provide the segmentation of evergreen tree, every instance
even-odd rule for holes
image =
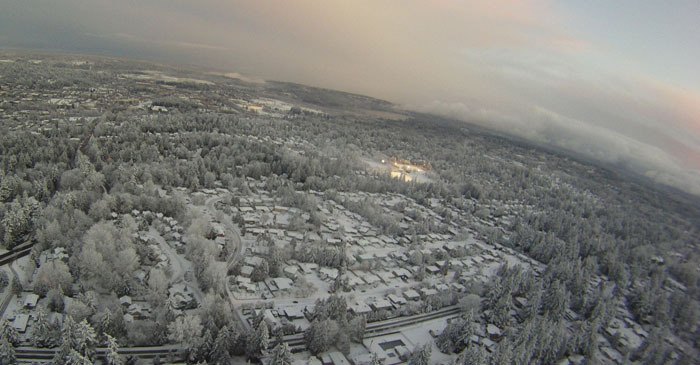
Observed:
[[[287,344],[283,342],[277,345],[273,350],[270,360],[269,365],[291,365],[293,361],[292,354]]]
[[[93,363],[88,357],[83,355],[74,349],[71,349],[66,359],[65,364],[68,365],[93,365]]]
[[[43,307],[37,308],[37,315],[35,324],[35,328],[33,334],[33,342],[34,346],[39,347],[51,347],[55,345],[54,327],[49,320],[47,311]]]
[[[513,364],[513,355],[512,348],[508,342],[502,342],[499,346],[495,354],[491,358],[491,362],[493,365],[508,364]],[[487,354],[482,351],[479,356],[483,355],[485,359]]]
[[[269,331],[267,325],[265,321],[261,321],[255,331],[251,333],[248,339],[246,346],[246,354],[249,358],[253,358],[255,359],[259,358],[268,347],[269,345]]]
[[[0,364],[12,364],[16,363],[16,357],[15,350],[13,346],[7,338],[3,337],[0,340]]]
[[[203,328],[200,317],[197,315],[184,315],[176,318],[173,322],[168,325],[168,338],[173,341],[183,345],[189,352],[197,349],[201,342],[201,336]]]
[[[110,334],[105,334],[106,340],[105,346],[106,344],[106,354],[105,356],[107,365],[121,365],[124,363],[121,357],[118,352],[118,344],[115,338],[109,335]]]
[[[469,313],[462,318],[453,319],[436,339],[436,345],[441,352],[449,354],[461,348],[466,341],[468,341],[469,337],[474,334],[473,321],[473,317],[472,312],[467,312]]]
[[[200,341],[198,346],[195,351],[191,354],[194,359],[198,360],[202,360],[208,358],[212,350],[213,345],[214,341],[210,330],[206,329]]]
[[[416,348],[409,358],[408,363],[410,365],[430,365],[430,360],[432,349],[430,343],[427,343],[421,347]]]
[[[495,305],[492,309],[490,313],[489,320],[494,324],[500,327],[503,327],[509,324],[511,319],[510,315],[510,311],[512,307],[512,296],[508,293],[505,295],[500,297],[497,301]]]
[[[214,341],[209,355],[212,363],[217,364],[226,364],[230,362],[230,353],[236,339],[233,336],[232,332],[226,324],[225,326],[221,328],[215,340]]]
[[[458,365],[486,365],[489,363],[487,355],[483,347],[475,344],[470,344],[463,352],[458,359]],[[506,362],[501,364],[510,364]]]
[[[60,338],[61,342],[58,349],[55,354],[52,362],[59,365],[66,364],[72,351],[74,351],[72,344],[74,335],[74,331],[75,323],[71,317],[67,316],[64,321],[61,330],[61,334]]]
[[[307,347],[312,354],[317,354],[328,350],[335,341],[338,331],[338,326],[336,322],[330,319],[321,320],[319,319],[315,319],[308,328],[304,335]]]
[[[94,330],[85,319],[76,325],[74,332],[73,344],[73,348],[86,358],[91,359],[94,352],[95,345],[97,344],[97,339],[96,334]]]
[[[529,319],[534,317],[539,313],[542,303],[542,290],[540,285],[535,285],[528,293],[526,299],[527,299],[527,303],[523,309],[522,307],[522,319]]]
[[[545,291],[542,304],[545,311],[549,317],[555,320],[560,320],[569,306],[570,299],[569,294],[565,286],[556,278]]]
[[[3,338],[13,345],[17,345],[19,342],[19,335],[16,329],[5,319],[0,319],[0,338]]]
[[[353,318],[349,321],[347,331],[349,335],[350,339],[358,343],[361,343],[364,337],[366,326],[366,319],[364,315],[360,315]]]

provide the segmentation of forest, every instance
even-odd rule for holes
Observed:
[[[49,303],[37,311],[33,347],[58,347],[55,364],[92,358],[96,347],[181,344],[189,351],[188,361],[225,364],[235,355],[282,365],[292,357],[281,331],[274,332],[259,315],[253,320],[251,332],[243,330],[225,296],[225,275],[211,263],[226,261],[213,252],[190,207],[192,193],[205,189],[250,190],[248,181],[265,179],[271,197],[310,216],[294,223],[313,233],[321,227],[316,191],[365,219],[383,235],[408,237],[407,249],[421,249],[420,235],[446,232],[451,221],[480,238],[522,254],[546,266],[541,275],[518,265],[504,264],[486,284],[476,283],[430,308],[458,305],[463,309],[434,340],[439,351],[454,355],[457,364],[548,364],[578,353],[593,362],[602,356],[596,346],[606,330],[624,307],[649,334],[638,348],[613,343],[627,362],[648,364],[693,363],[698,360],[700,305],[699,239],[700,199],[664,191],[601,167],[510,140],[459,122],[411,112],[405,120],[390,120],[352,113],[307,114],[295,112],[273,117],[246,112],[230,100],[298,93],[298,102],[334,111],[348,96],[279,84],[266,87],[215,79],[216,85],[189,83],[136,83],[119,75],[139,72],[137,66],[109,60],[90,69],[60,62],[33,63],[18,61],[0,65],[0,242],[6,251],[32,241],[30,261],[37,273],[30,289],[11,277],[1,280],[15,293],[31,291]],[[167,306],[169,269],[152,270],[144,283],[132,274],[155,260],[154,253],[138,241],[139,232],[159,224],[155,214],[178,221],[188,239],[185,252],[204,297],[196,311],[179,316]],[[312,355],[361,341],[367,318],[350,314],[345,299],[334,295],[317,301],[311,325],[303,336]],[[345,271],[349,269],[344,246],[317,242],[296,242],[294,248],[269,251],[259,282],[290,259]],[[398,194],[436,211],[444,224],[436,224],[417,213],[410,213],[415,223],[408,231],[400,227],[397,216],[387,215],[373,199],[350,201],[343,193]],[[432,178],[428,183],[399,181],[385,173],[367,172],[365,160],[382,156],[430,162]],[[40,94],[89,95],[102,85],[111,89],[106,97],[91,96],[97,106],[84,110],[84,104],[68,109],[46,102]],[[152,306],[151,321],[124,322],[120,296],[144,296]],[[492,323],[505,331],[494,352],[468,341],[480,323]],[[9,358],[18,340],[8,321],[1,324],[0,357]],[[66,262],[38,266],[41,254],[61,248],[69,257]],[[132,107],[124,100],[147,98],[168,109],[167,113]],[[407,361],[411,364],[427,364],[431,347],[418,347]],[[354,108],[389,108],[385,104],[352,96]],[[418,266],[445,260],[445,256],[411,257]],[[152,212],[153,216],[137,220],[128,216],[133,211]],[[67,314],[61,323],[50,321],[53,313]],[[232,216],[235,224],[245,230],[242,217]],[[123,363],[114,349],[112,364]],[[31,100],[22,100],[18,95],[38,94]],[[66,313],[64,303],[68,297],[72,304]],[[260,245],[275,246],[261,238]],[[229,269],[238,274],[241,265]]]

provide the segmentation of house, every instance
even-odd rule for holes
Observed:
[[[502,332],[500,328],[493,324],[488,324],[486,327],[486,333],[488,334],[489,338],[495,341],[499,340],[502,336]]]
[[[394,268],[392,271],[392,272],[395,276],[400,278],[404,280],[407,280],[412,277],[412,276],[411,272],[404,268]]]
[[[407,300],[416,301],[420,299],[420,294],[416,291],[412,289],[410,289],[403,292],[403,295]]]
[[[389,253],[389,257],[393,258],[397,260],[403,261],[407,261],[408,259],[408,258],[403,252],[397,251],[393,251]]]
[[[191,309],[197,307],[197,302],[190,288],[185,284],[178,283],[180,284],[174,284],[169,290],[169,298],[170,304],[173,308],[178,309]]]
[[[39,297],[37,294],[31,293],[25,297],[24,303],[24,307],[29,308],[31,309],[36,307],[37,303],[38,303]]]
[[[454,282],[450,284],[450,288],[458,292],[462,292],[466,291],[466,287],[463,285],[459,283]]]
[[[451,261],[450,262],[450,267],[454,269],[461,269],[465,268],[465,267],[464,263],[460,260],[453,260]]]
[[[287,231],[286,234],[291,238],[298,240],[303,240],[304,236],[303,233],[295,231]]]
[[[137,270],[133,273],[133,277],[140,283],[142,284],[146,284],[147,277],[148,277],[147,273],[143,270],[139,270],[141,269]]]
[[[242,267],[240,271],[241,276],[248,277],[250,277],[253,271],[254,271],[254,267],[246,265]]]
[[[241,289],[251,293],[255,293],[257,290],[257,285],[254,283],[252,283],[250,278],[241,276],[240,275],[235,277],[236,283],[239,289]]]
[[[353,288],[362,288],[366,286],[367,285],[361,278],[350,272],[347,272],[346,276],[347,280],[349,286]]]
[[[319,265],[315,263],[300,263],[299,266],[304,274],[310,274],[316,271],[319,267]]]
[[[293,282],[291,279],[283,277],[276,277],[278,278],[273,278],[268,280],[268,287],[269,287],[271,291],[283,291],[290,290],[293,286]]]
[[[363,273],[361,276],[361,277],[367,284],[371,286],[377,284],[381,281],[379,277],[371,273]]]
[[[140,320],[146,319],[150,318],[150,313],[151,311],[149,306],[145,303],[135,303],[128,307],[127,312],[133,319]]]
[[[482,338],[481,340],[481,344],[485,347],[488,352],[493,353],[496,347],[496,343],[488,338]]]
[[[521,309],[527,306],[527,302],[528,302],[526,298],[518,296],[517,295],[514,299],[514,303],[516,307]]]
[[[12,326],[18,331],[18,332],[23,333],[26,331],[29,319],[29,315],[27,314],[19,314],[15,316]]]
[[[380,340],[370,339],[364,340],[363,343],[370,353],[376,354],[383,364],[398,364],[403,363],[410,356],[411,352],[402,339],[394,336],[390,338],[385,338]]]
[[[449,286],[446,284],[443,283],[435,285],[435,289],[441,292],[444,292],[449,290]]]
[[[427,266],[425,269],[427,273],[432,274],[434,275],[439,273],[440,272],[440,268],[434,265],[429,265],[431,266]]]
[[[329,268],[323,267],[319,269],[320,276],[319,274],[319,277],[323,280],[335,280],[338,276],[339,273],[337,269],[333,268]]]
[[[356,302],[350,305],[349,304],[349,309],[352,313],[357,315],[360,314],[364,314],[372,312],[372,308],[370,306],[363,302]]]
[[[391,282],[395,277],[395,276],[392,272],[388,271],[380,271],[375,274],[381,279],[381,281],[385,284],[387,284]]]
[[[357,255],[357,261],[360,262],[371,262],[375,258],[373,254],[371,253],[363,253]]]
[[[286,318],[290,320],[300,319],[305,318],[303,311],[304,311],[303,307],[297,306],[293,307],[288,307],[282,310]]]
[[[399,306],[407,303],[407,300],[404,298],[394,294],[389,294],[387,297],[388,300],[392,302],[395,306]]]
[[[257,256],[248,256],[244,258],[244,263],[249,266],[256,267],[260,266],[262,264],[263,260],[261,257]]]
[[[296,279],[297,275],[298,277],[299,267],[296,265],[288,265],[283,269],[283,273],[289,278],[292,279]]]
[[[126,295],[125,295],[119,298],[119,300],[120,304],[125,307],[127,307],[131,306],[132,302],[132,298],[130,296]]]
[[[369,305],[375,310],[386,310],[393,309],[393,305],[392,304],[389,300],[385,299],[381,298],[383,299],[377,299]]]
[[[345,356],[341,353],[337,351],[332,351],[322,355],[321,360],[323,365],[350,365],[350,363]]]
[[[424,288],[420,290],[420,291],[423,297],[428,297],[433,296],[438,294],[438,292],[436,289],[430,288]]]

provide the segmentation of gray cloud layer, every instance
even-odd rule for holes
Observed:
[[[0,7],[0,46],[52,49],[147,59],[161,62],[199,65],[271,79],[285,80],[367,94],[398,102],[413,109],[447,115],[567,149],[602,161],[622,165],[660,181],[700,195],[700,91],[665,83],[662,78],[639,72],[613,50],[574,35],[568,28],[567,16],[538,1],[514,1],[496,2],[445,0],[431,2],[374,0],[312,2],[185,0],[117,1],[100,0],[84,1],[5,0]]]

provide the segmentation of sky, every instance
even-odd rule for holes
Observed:
[[[564,149],[651,177],[656,181],[700,195],[700,1],[694,0],[539,1],[535,0],[474,1],[470,0],[320,0],[316,1],[162,0],[0,0],[0,47],[40,49],[115,56],[208,67],[271,80],[288,81],[364,94],[385,99],[413,110],[449,116]]]

